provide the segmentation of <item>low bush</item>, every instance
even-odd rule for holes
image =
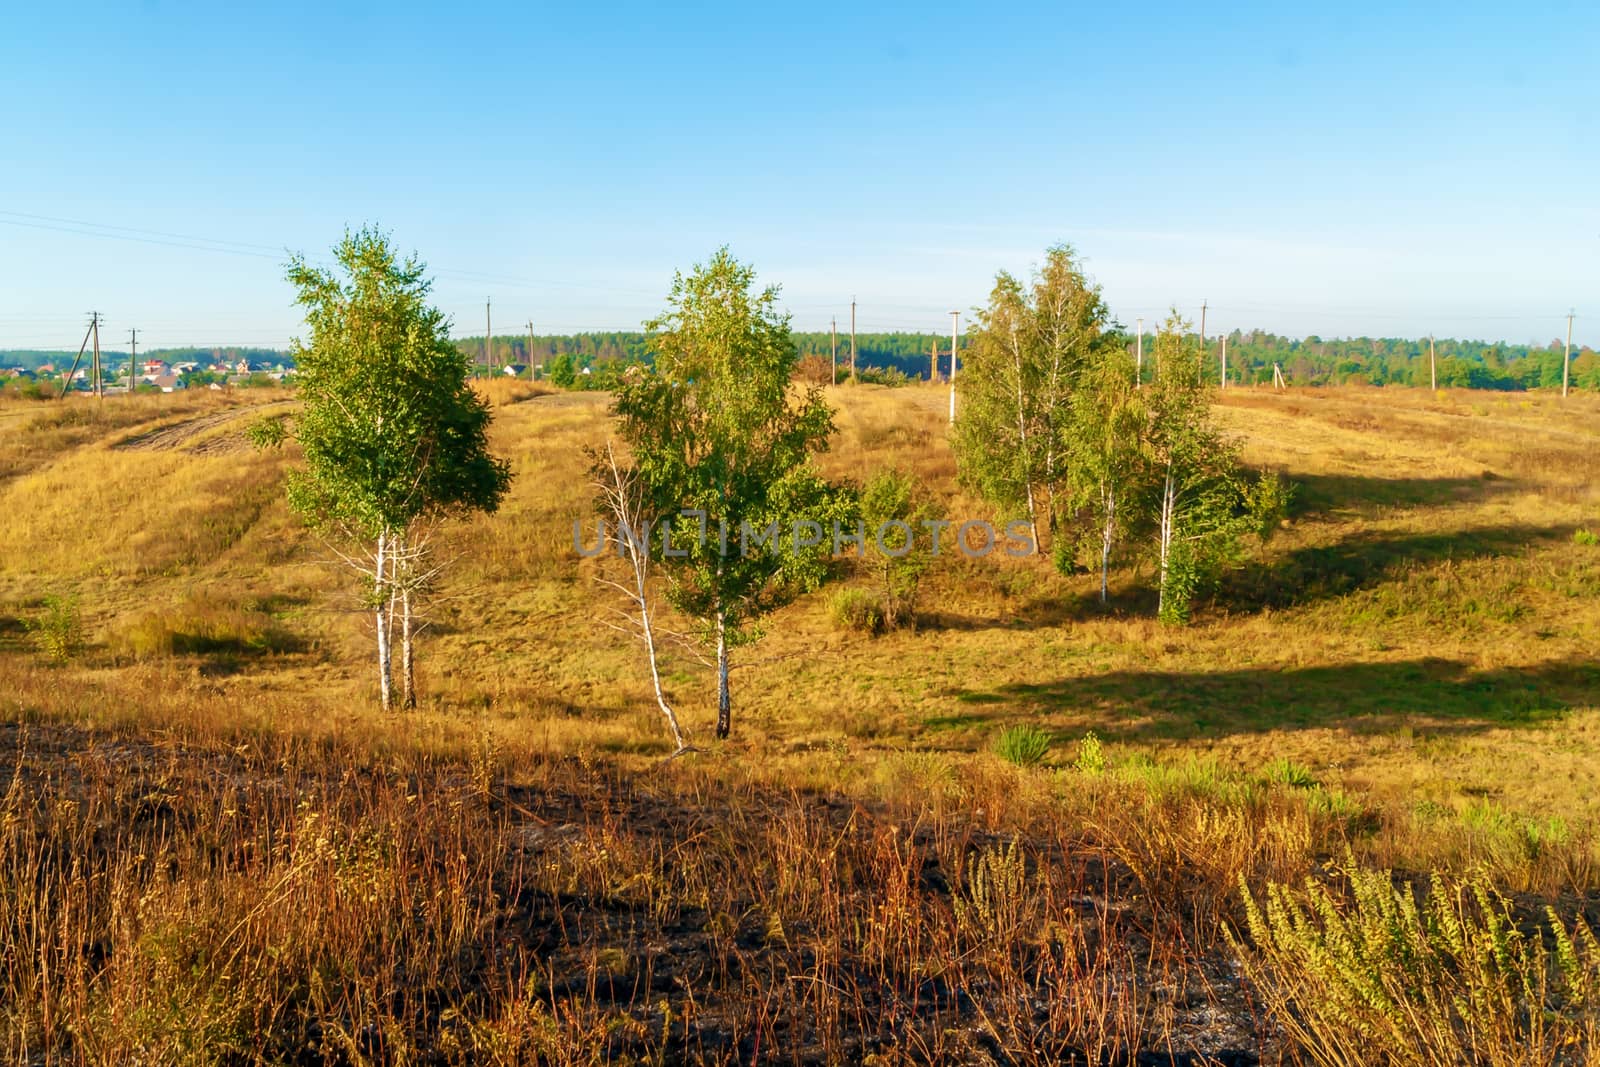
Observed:
[[[66,662],[80,652],[84,644],[82,624],[76,596],[53,595],[44,598],[41,614],[34,619],[25,621],[24,625],[33,636],[40,651],[57,662]]]
[[[1101,741],[1094,732],[1090,730],[1080,742],[1075,766],[1081,773],[1095,775],[1103,773],[1106,767],[1106,761]]]
[[[1048,756],[1051,746],[1050,736],[1045,732],[1031,725],[1017,725],[1002,731],[995,744],[995,751],[1003,759],[1017,766],[1026,768],[1038,765]]]
[[[1241,881],[1251,948],[1236,943],[1246,974],[1264,995],[1270,1013],[1315,1061],[1323,1065],[1485,1063],[1508,1065],[1588,1062],[1600,1028],[1600,944],[1581,918],[1570,929],[1547,907],[1545,928],[1524,930],[1503,898],[1479,878],[1449,883],[1436,873],[1420,900],[1410,883],[1396,888],[1391,871],[1345,869],[1349,898],[1309,879],[1303,894],[1273,883],[1259,901]]]
[[[842,630],[869,633],[877,633],[883,626],[883,612],[878,598],[865,590],[855,589],[844,589],[834,594],[829,603],[830,616],[835,626]]]

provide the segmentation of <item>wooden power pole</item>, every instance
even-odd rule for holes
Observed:
[[[86,330],[85,337],[80,345],[80,349],[62,385],[58,399],[64,398],[73,381],[94,329],[92,322]]]
[[[1136,321],[1136,387],[1142,387],[1142,342],[1143,320],[1140,316]]]
[[[137,361],[137,329],[130,329],[130,346],[128,391],[130,396],[135,395],[137,379],[136,375]]]
[[[92,384],[94,393],[97,398],[103,399],[102,371],[99,338],[99,319],[98,312],[92,312],[91,325],[93,340]]]
[[[530,380],[533,378],[533,358],[532,354],[534,345],[534,340],[533,323],[531,319],[527,322],[528,338],[528,346],[526,354],[526,365],[527,375]]]
[[[838,385],[837,363],[838,359],[837,342],[837,323],[836,316],[831,319],[830,328],[830,334],[832,369],[830,380],[830,385]]]
[[[1430,334],[1430,342],[1429,346],[1430,354],[1430,389],[1437,392],[1435,349],[1434,337]]]
[[[484,377],[489,377],[492,357],[492,349],[491,303],[490,299],[486,297],[486,329],[484,345]]]
[[[1226,388],[1228,383],[1227,347],[1228,339],[1227,334],[1222,334],[1219,361],[1219,388]]]
[[[1206,322],[1207,302],[1203,299],[1202,310],[1202,316],[1200,322],[1199,339],[1202,359],[1198,362],[1203,374],[1204,350],[1206,342]]]
[[[950,370],[949,383],[950,387],[949,406],[949,423],[953,425],[956,412],[956,383],[958,348],[959,320],[960,311],[954,310],[950,312],[952,319],[952,346],[950,356]]]
[[[937,382],[937,365],[938,359],[937,340],[936,338],[931,342],[930,349],[930,382],[936,384]]]
[[[853,384],[857,382],[856,310],[856,302],[853,297],[851,307],[850,350],[851,380]]]
[[[1568,396],[1572,328],[1574,311],[1570,308],[1567,318],[1567,325],[1566,340],[1564,352],[1562,388],[1562,397]]]

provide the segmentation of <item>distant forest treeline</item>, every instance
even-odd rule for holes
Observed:
[[[1307,386],[1351,384],[1429,386],[1428,339],[1286,337],[1258,330],[1234,331],[1227,335],[1230,382],[1271,384],[1275,362],[1293,385]],[[1556,339],[1543,346],[1439,338],[1435,344],[1438,386],[1517,391],[1560,386],[1563,345]],[[646,335],[639,330],[532,336],[522,335],[495,335],[494,364],[556,365],[561,377],[591,367],[602,383],[622,364],[650,361]],[[949,336],[920,333],[857,333],[857,368],[894,369],[911,378],[929,378],[931,348],[938,346],[940,375],[948,373]],[[140,352],[142,358],[208,363],[242,359],[272,363],[289,363],[288,353],[267,347],[210,347],[156,348]],[[75,352],[0,348],[0,367],[37,368],[40,364],[70,362]],[[1572,385],[1600,391],[1600,354],[1586,346],[1573,348]],[[831,345],[828,332],[797,332],[793,336],[801,356],[830,359]],[[483,342],[480,336],[458,339],[458,346],[477,361],[482,359]],[[841,375],[849,367],[849,334],[837,337]],[[1206,373],[1215,376],[1221,337],[1207,338],[1212,355]],[[126,350],[102,350],[102,361],[125,361]],[[1135,338],[1128,332],[1121,338],[1132,349]]]
[[[1271,384],[1275,362],[1293,385],[1310,386],[1355,384],[1429,386],[1429,340],[1396,338],[1290,338],[1258,330],[1235,331],[1227,335],[1230,382]],[[1539,345],[1438,338],[1434,345],[1438,386],[1506,390],[1560,387],[1564,345],[1558,340]],[[531,340],[525,335],[494,336],[495,364],[518,363],[536,366],[560,359],[579,369],[649,360],[648,345],[643,332],[626,331],[534,336]],[[895,369],[910,377],[928,379],[932,346],[938,345],[940,375],[948,373],[949,335],[898,332],[856,334],[858,368]],[[1572,385],[1600,391],[1600,354],[1587,347],[1573,348]],[[831,357],[831,338],[828,332],[796,332],[793,336],[801,356]],[[849,335],[842,332],[837,340],[841,375],[849,365]],[[481,360],[482,336],[457,340],[463,351]],[[1208,337],[1212,358],[1207,374],[1216,375],[1221,337]],[[1131,350],[1136,341],[1130,331],[1121,337]]]

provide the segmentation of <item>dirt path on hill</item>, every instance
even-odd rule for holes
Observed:
[[[244,450],[250,446],[245,434],[245,417],[279,409],[287,410],[292,401],[275,401],[259,404],[238,406],[164,425],[127,436],[110,445],[114,450],[153,451],[183,450],[195,454],[218,454]],[[209,432],[236,421],[240,423],[235,432],[208,437]]]

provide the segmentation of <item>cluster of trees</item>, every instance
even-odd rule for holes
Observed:
[[[913,482],[895,471],[880,471],[864,488],[828,482],[813,465],[834,428],[821,388],[794,384],[801,353],[773,288],[756,290],[754,270],[722,250],[686,275],[676,276],[663,313],[647,325],[651,361],[633,363],[616,379],[613,411],[620,442],[592,454],[602,546],[625,565],[621,577],[601,579],[626,597],[625,621],[645,646],[659,706],[680,750],[686,741],[659,679],[655,574],[672,606],[695,623],[691,633],[664,635],[698,651],[717,676],[717,736],[730,732],[735,651],[759,639],[763,617],[836,573],[840,530],[903,529],[906,552],[875,555],[867,570],[881,590],[884,624],[907,621],[929,556],[926,511]],[[1093,541],[1102,577],[1127,545],[1146,538],[1159,568],[1163,618],[1183,619],[1197,583],[1234,551],[1247,528],[1266,531],[1282,490],[1244,477],[1229,446],[1213,427],[1198,373],[1200,352],[1176,316],[1152,341],[1153,377],[1139,384],[1097,289],[1087,283],[1069,249],[1057,247],[1030,286],[1002,273],[972,338],[964,408],[955,432],[962,477],[1008,513],[1021,514],[1063,565],[1072,565]],[[428,299],[430,284],[416,258],[400,260],[381,233],[362,229],[335,248],[338,271],[316,268],[296,256],[287,269],[311,335],[293,348],[302,403],[294,418],[263,421],[252,434],[261,446],[296,442],[305,462],[288,480],[288,502],[359,576],[362,603],[375,632],[380,697],[385,710],[394,704],[393,641],[401,643],[400,704],[416,704],[413,645],[419,604],[439,578],[431,533],[446,519],[496,509],[509,484],[509,467],[487,450],[488,407],[469,382],[476,364]]]
[[[913,617],[917,588],[930,558],[927,511],[915,483],[896,471],[880,471],[863,487],[828,482],[814,465],[834,427],[822,390],[800,373],[805,350],[772,288],[756,289],[754,270],[723,250],[674,281],[664,309],[632,348],[631,335],[587,335],[627,339],[629,358],[612,358],[598,341],[581,358],[605,358],[603,381],[613,391],[616,441],[592,453],[596,505],[601,515],[601,580],[625,596],[624,625],[643,641],[660,709],[680,751],[687,742],[661,684],[657,658],[661,637],[695,650],[716,673],[718,737],[730,733],[736,652],[760,638],[763,617],[839,572],[839,531],[904,530],[904,553],[869,552],[877,622],[894,627]],[[1150,565],[1161,619],[1183,623],[1198,591],[1254,539],[1270,537],[1287,505],[1288,489],[1276,475],[1249,472],[1210,415],[1212,350],[1175,311],[1145,343],[1143,370],[1069,246],[1058,246],[1027,282],[1002,271],[967,338],[959,414],[952,433],[960,477],[1064,571],[1095,571],[1105,601],[1113,567]],[[471,344],[449,339],[447,320],[427,302],[429,283],[416,259],[399,260],[383,235],[363,229],[335,249],[338,273],[293,259],[287,274],[305,311],[311,339],[293,348],[303,406],[295,417],[257,426],[258,444],[297,442],[305,461],[287,485],[290,503],[359,575],[363,604],[374,624],[381,700],[392,706],[394,635],[401,641],[401,703],[414,705],[413,648],[418,604],[438,579],[431,534],[446,519],[496,509],[509,484],[509,466],[487,450],[488,407],[469,382],[477,366]],[[657,587],[692,626],[688,633],[661,635],[653,598]],[[1238,341],[1241,362],[1257,350],[1283,360],[1278,339],[1258,334]],[[558,349],[545,363],[576,368],[580,354]]]
[[[1275,475],[1250,476],[1239,464],[1236,452],[1212,422],[1200,346],[1187,323],[1174,312],[1149,344],[1150,372],[1142,377],[1111,323],[1099,289],[1088,282],[1070,247],[1050,248],[1043,266],[1028,284],[1002,271],[969,341],[954,443],[961,480],[1009,516],[1027,520],[1035,543],[1068,572],[1092,565],[1100,575],[1100,599],[1108,599],[1110,569],[1123,562],[1153,561],[1158,578],[1159,615],[1169,621],[1186,621],[1195,592],[1240,552],[1246,534],[1269,535],[1281,516],[1288,492]]]
[[[1512,391],[1560,387],[1565,345],[1558,339],[1542,345],[1450,339],[1435,340],[1431,365],[1429,339],[1288,337],[1259,330],[1234,330],[1226,335],[1230,383],[1271,385],[1274,365],[1280,366],[1289,384],[1301,386],[1350,385],[1398,385],[1428,387],[1435,379],[1439,387]],[[535,336],[530,350],[528,337],[495,336],[496,368],[511,362],[543,367],[542,376],[565,388],[610,389],[628,365],[649,364],[653,357],[647,332],[622,332]],[[857,334],[857,368],[860,379],[889,385],[931,378],[930,351],[938,347],[940,377],[948,373],[949,336],[931,333],[893,332]],[[834,338],[829,332],[797,332],[790,334],[800,356],[798,366],[805,379],[824,383],[832,366]],[[1600,391],[1600,353],[1580,344],[1572,349],[1571,386]],[[1206,338],[1208,357],[1199,368],[1204,381],[1216,384],[1222,335]],[[1104,331],[1132,354],[1135,346],[1134,332],[1108,319]],[[470,358],[482,362],[482,336],[456,341]],[[837,337],[840,379],[849,367],[849,334]],[[1188,339],[1198,346],[1199,336],[1191,332]]]
[[[647,334],[641,331],[613,331],[555,335],[496,335],[491,338],[489,361],[491,373],[500,373],[505,366],[519,364],[529,368],[542,368],[541,377],[554,379],[559,376],[562,387],[594,388],[583,380],[585,368],[613,379],[626,366],[651,361]],[[482,335],[455,338],[455,343],[466,358],[481,367],[484,362],[484,340]]]
[[[1429,339],[1375,338],[1324,339],[1316,336],[1294,339],[1256,330],[1236,331],[1226,334],[1230,382],[1271,384],[1274,364],[1279,364],[1291,384],[1305,386],[1370,384],[1428,387],[1436,377],[1439,388],[1468,388],[1512,391],[1561,387],[1565,345],[1559,338],[1543,346],[1439,338],[1434,344],[1431,364]],[[1577,388],[1600,389],[1600,354],[1580,345],[1572,351],[1571,384]],[[1218,368],[1215,364],[1205,371],[1215,383]],[[1210,338],[1211,351],[1215,354],[1222,338]]]

